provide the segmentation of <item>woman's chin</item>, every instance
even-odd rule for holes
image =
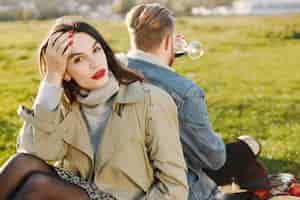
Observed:
[[[109,79],[107,78],[109,77],[104,77],[103,79],[94,81],[94,83],[91,83],[89,86],[89,90],[93,90],[102,88],[103,87],[107,84]]]

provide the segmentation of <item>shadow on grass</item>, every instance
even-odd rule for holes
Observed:
[[[299,178],[300,176],[299,170],[300,168],[300,163],[297,163],[292,161],[284,160],[280,160],[265,158],[264,157],[259,159],[264,163],[268,170],[270,174],[275,173],[291,173],[295,175],[295,176]]]

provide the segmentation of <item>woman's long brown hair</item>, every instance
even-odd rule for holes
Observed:
[[[44,76],[48,67],[46,63],[45,55],[49,39],[53,34],[58,32],[65,33],[71,31],[75,33],[79,33],[79,32],[88,34],[98,42],[99,42],[105,53],[109,69],[120,84],[125,84],[127,85],[134,82],[139,81],[144,81],[144,76],[126,67],[123,67],[120,63],[116,58],[112,50],[104,39],[98,31],[92,26],[85,22],[78,21],[71,24],[56,24],[49,34],[48,38],[42,44],[39,51],[39,57],[40,73]],[[80,93],[80,88],[78,84],[72,79],[69,81],[63,81],[63,86],[66,99],[65,99],[69,105],[76,100],[76,96]]]

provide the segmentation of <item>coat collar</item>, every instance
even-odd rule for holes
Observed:
[[[120,87],[119,91],[115,97],[113,101],[113,104],[132,104],[140,102],[144,100],[145,93],[145,89],[142,82],[137,81],[128,85],[120,85]]]
[[[144,100],[145,95],[145,91],[147,91],[147,90],[143,85],[145,84],[142,82],[137,81],[128,85],[123,85],[125,84],[120,85],[119,91],[117,93],[113,98],[112,101],[114,106],[117,104],[131,104],[138,103]],[[78,109],[79,109],[79,103],[77,102],[72,105],[71,106],[71,110]]]

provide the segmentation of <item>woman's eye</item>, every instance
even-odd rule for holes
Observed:
[[[95,47],[93,51],[93,53],[95,53],[101,50],[101,48],[99,47]]]
[[[82,60],[81,57],[77,57],[73,59],[73,63],[76,64],[80,62]]]

